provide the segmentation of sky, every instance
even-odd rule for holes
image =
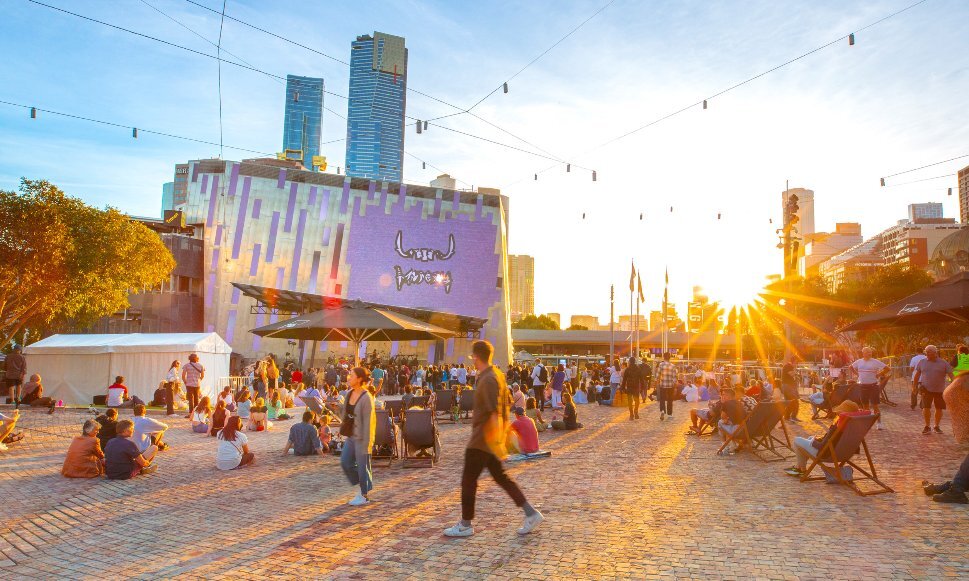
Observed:
[[[469,107],[509,78],[509,92],[497,91],[472,110],[434,123],[539,154],[533,155],[435,127],[419,135],[408,126],[404,149],[430,165],[405,157],[404,182],[425,184],[446,170],[464,187],[498,187],[510,200],[509,252],[536,257],[536,311],[595,315],[608,322],[610,284],[616,285],[616,316],[629,311],[628,283],[631,260],[641,272],[646,298],[642,312],[660,308],[665,270],[669,272],[669,296],[682,315],[694,284],[703,286],[711,297],[742,303],[782,267],[775,231],[781,221],[781,192],[786,185],[814,189],[817,231],[831,231],[836,222],[860,222],[866,239],[905,217],[910,202],[942,201],[946,216],[958,217],[955,177],[907,183],[952,173],[969,164],[969,157],[888,180],[890,187],[879,188],[879,177],[969,153],[969,34],[969,1],[929,0],[874,26],[863,28],[917,0],[839,1],[529,1],[266,2],[227,0],[226,14],[316,50],[301,48],[227,19],[222,30],[223,56],[272,73],[324,77],[328,91],[346,96],[349,67],[320,53],[348,62],[351,40],[376,30],[405,37],[409,53],[409,87],[461,108]],[[135,127],[219,143],[218,61],[20,0],[0,3],[0,100],[117,123],[117,128],[42,113],[32,120],[27,109],[0,104],[0,189],[15,189],[21,177],[47,179],[89,203],[141,215],[159,215],[162,183],[171,181],[175,163],[220,155],[219,147],[131,131]],[[49,4],[213,55],[219,38],[221,2],[192,0],[214,12],[184,0],[45,0]],[[267,153],[281,149],[284,84],[260,73],[223,63],[221,77],[222,143]],[[323,142],[345,138],[346,99],[326,95]],[[411,91],[406,114],[423,120],[459,110]],[[855,46],[840,41],[717,97],[719,92],[857,30]],[[345,142],[337,140],[322,147],[331,167],[343,165]],[[706,98],[708,109],[697,106],[620,139],[614,139]],[[513,75],[605,5],[600,12],[520,74]],[[225,159],[254,157],[251,153],[224,148]]]

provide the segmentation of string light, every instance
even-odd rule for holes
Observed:
[[[136,139],[137,139],[138,135],[138,129],[136,128],[132,128],[132,137]]]
[[[569,173],[570,173],[571,164],[566,164],[566,172]]]
[[[854,33],[850,33],[848,37],[848,42],[849,46],[854,46],[855,42],[855,38]]]
[[[416,130],[417,134],[421,134],[422,132],[422,122],[419,120],[417,120],[416,123]]]
[[[708,100],[703,100],[702,108],[705,110],[708,108],[707,101]]]
[[[37,109],[34,107],[30,107],[30,118],[32,119],[36,119],[37,117]]]
[[[507,82],[504,82],[503,85],[503,91],[506,95],[509,91],[509,87]]]

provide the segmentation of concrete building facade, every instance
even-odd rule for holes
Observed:
[[[534,283],[535,273],[534,257],[526,255],[509,255],[510,302],[511,316],[512,321],[517,321],[530,314],[535,314],[534,297],[535,287]]]

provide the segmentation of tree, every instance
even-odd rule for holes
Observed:
[[[565,330],[570,331],[588,330],[590,329],[586,326],[579,324],[574,324],[570,326]]]
[[[99,318],[128,307],[128,292],[154,287],[168,278],[175,265],[174,259],[157,234],[113,208],[100,210],[67,195],[49,182],[23,179],[18,192],[0,190],[0,346],[6,346],[21,330],[70,321],[79,326],[89,325]]]
[[[548,330],[559,330],[560,328],[558,324],[552,319],[545,315],[536,316],[536,315],[531,314],[512,324],[512,328],[519,329]]]

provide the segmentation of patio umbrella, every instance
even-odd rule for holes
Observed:
[[[934,284],[901,300],[861,317],[840,330],[845,331],[867,330],[888,327],[953,322],[969,322],[969,272],[960,272],[954,276]]]
[[[360,301],[344,301],[315,312],[271,324],[249,331],[261,337],[319,341],[332,340],[344,340],[355,344],[355,357],[363,341],[439,340],[455,336],[455,332],[382,308],[377,308]]]

